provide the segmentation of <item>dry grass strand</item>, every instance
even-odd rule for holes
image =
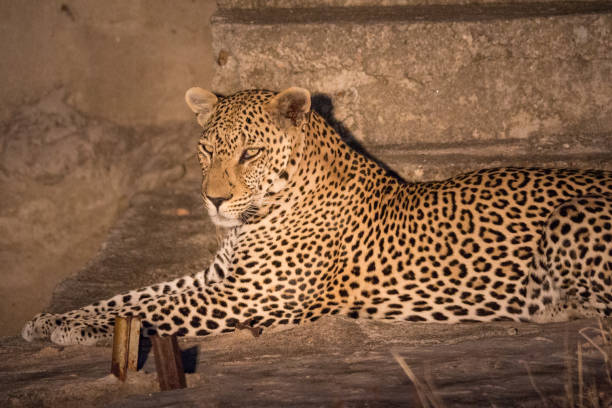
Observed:
[[[396,351],[392,350],[391,353],[404,372],[413,384],[417,392],[420,401],[423,408],[427,408],[431,407],[436,408],[443,408],[441,401],[435,396],[429,384],[424,384],[420,382],[414,373],[410,368],[405,361]]]

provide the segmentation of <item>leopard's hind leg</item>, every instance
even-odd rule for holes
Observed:
[[[612,316],[612,196],[584,196],[567,201],[556,208],[545,224],[529,278],[527,293],[530,315],[533,320],[542,322],[566,320],[575,317]]]

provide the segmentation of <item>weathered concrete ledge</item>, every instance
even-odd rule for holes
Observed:
[[[604,0],[217,0],[218,9],[251,9],[274,8],[306,8],[329,7],[366,7],[371,6],[388,7],[401,6],[406,7],[435,5],[442,6],[446,5],[450,6],[499,5],[518,5],[529,6],[534,4],[549,5],[557,7],[569,7],[573,5],[581,4],[608,3]]]
[[[382,146],[365,146],[363,150],[407,181],[442,180],[466,171],[485,168],[515,166],[522,167],[536,166],[541,167],[596,169],[612,170],[612,152],[610,144],[584,146],[577,143],[562,143],[546,146],[541,144],[536,147],[524,141],[500,141],[494,142],[447,145],[431,145],[425,144],[413,146],[388,145]],[[612,135],[601,135],[602,140],[612,140]],[[577,136],[574,140],[580,140]]]
[[[418,22],[447,22],[470,21],[505,20],[524,18],[549,17],[590,14],[612,13],[612,2],[600,1],[546,1],[517,3],[495,2],[487,2],[463,4],[442,4],[438,3],[427,4],[375,6],[369,5],[332,6],[321,4],[304,5],[299,2],[289,7],[279,4],[274,7],[268,6],[261,7],[247,2],[232,2],[248,4],[236,4],[237,8],[222,3],[212,19],[214,24],[294,24],[327,23],[339,24],[344,22],[357,23]]]
[[[301,86],[320,94],[333,121],[341,124],[357,141],[371,149],[401,148],[402,154],[396,154],[388,164],[406,177],[413,171],[411,163],[398,163],[398,158],[405,152],[410,159],[412,146],[425,146],[435,155],[453,144],[458,150],[450,158],[459,162],[473,155],[476,144],[478,158],[452,168],[456,172],[471,169],[470,163],[481,165],[575,165],[581,167],[609,167],[612,157],[609,138],[612,133],[612,5],[609,1],[530,1],[506,2],[483,0],[473,2],[455,1],[386,1],[378,8],[366,1],[331,0],[260,2],[256,0],[222,0],[213,21],[214,48],[218,62],[212,90],[225,94],[248,88],[283,89],[290,86]],[[589,152],[563,140],[584,135],[604,135]],[[447,172],[437,174],[434,160],[424,171],[436,178],[451,175]],[[517,142],[525,146],[521,153],[503,150],[503,146]]]

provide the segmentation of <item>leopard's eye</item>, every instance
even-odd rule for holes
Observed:
[[[256,157],[263,149],[261,148],[247,148],[243,153],[240,159],[241,164],[242,163],[248,160],[250,160]]]
[[[213,153],[213,146],[209,144],[203,144],[203,143],[199,145],[199,151],[203,154],[208,155],[206,156],[212,157]]]

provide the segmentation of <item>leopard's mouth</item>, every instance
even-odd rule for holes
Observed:
[[[239,226],[244,224],[253,223],[260,211],[260,206],[254,197],[243,206],[238,207],[234,202],[230,208],[227,208],[223,205],[218,208],[211,204],[209,200],[205,200],[206,205],[210,219],[217,226],[226,228]]]
[[[259,207],[251,203],[247,208],[240,212],[235,215],[233,214],[229,215],[224,213],[224,211],[211,211],[209,208],[209,216],[213,223],[217,226],[227,228],[232,227],[236,227],[245,224],[252,223],[259,213]]]

